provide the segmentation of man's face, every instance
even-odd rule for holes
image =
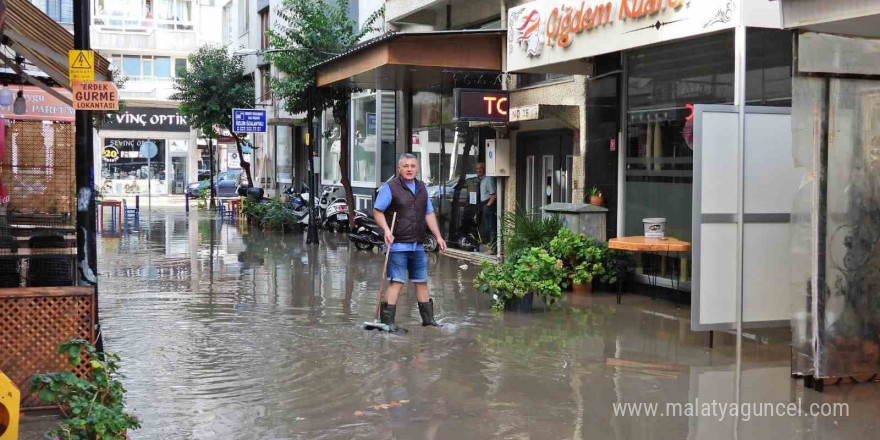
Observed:
[[[414,159],[403,159],[400,163],[398,169],[398,173],[403,179],[407,180],[411,180],[415,179],[418,172],[418,162]]]
[[[477,174],[479,177],[483,177],[485,174],[485,165],[482,163],[478,163],[477,166]]]

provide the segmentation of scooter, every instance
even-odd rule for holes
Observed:
[[[326,186],[323,191],[319,203],[318,210],[321,220],[320,226],[326,229],[336,232],[340,232],[348,229],[349,225],[349,213],[348,207],[342,187],[332,186]]]

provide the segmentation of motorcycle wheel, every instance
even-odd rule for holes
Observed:
[[[374,246],[370,244],[362,242],[354,242],[355,247],[359,250],[367,251],[369,250]]]
[[[432,235],[426,235],[423,241],[423,245],[426,252],[435,252],[438,248],[438,244],[436,238]]]

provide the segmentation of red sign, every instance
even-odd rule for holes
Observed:
[[[26,101],[26,112],[22,115],[15,115],[13,109],[13,105],[5,106],[0,106],[0,116],[10,119],[17,120],[37,120],[48,121],[75,122],[75,113],[73,108],[47,92],[37,87],[31,86],[26,86],[22,88],[24,98]],[[72,98],[72,94],[64,88],[57,87],[52,89],[68,98]],[[12,86],[10,88],[17,98],[18,87]]]
[[[454,89],[454,120],[459,121],[508,122],[509,104],[509,92],[496,90],[458,89]]]

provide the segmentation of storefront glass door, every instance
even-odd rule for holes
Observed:
[[[523,184],[517,186],[517,197],[518,205],[529,213],[537,215],[541,214],[541,207],[554,202],[572,202],[573,134],[571,130],[555,130],[520,134],[517,141],[517,175],[525,177]]]

